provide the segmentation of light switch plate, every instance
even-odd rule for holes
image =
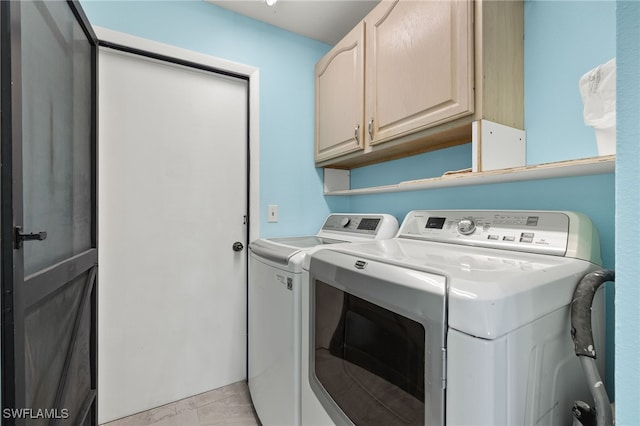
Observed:
[[[268,222],[278,222],[278,205],[268,205]]]

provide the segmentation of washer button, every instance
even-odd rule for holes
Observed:
[[[534,233],[523,232],[521,235],[520,242],[527,243],[533,243]]]

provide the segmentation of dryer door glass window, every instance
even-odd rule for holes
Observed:
[[[422,324],[320,281],[315,280],[315,350],[314,373],[320,384],[347,417],[356,425],[382,425],[425,424],[425,329]]]

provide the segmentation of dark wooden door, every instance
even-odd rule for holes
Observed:
[[[2,347],[2,424],[97,424],[97,178],[96,169],[97,65],[97,41],[79,4],[74,1],[0,1],[1,63],[1,207]]]

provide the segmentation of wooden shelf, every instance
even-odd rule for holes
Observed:
[[[492,184],[523,181],[613,173],[615,169],[615,155],[604,156],[527,166],[484,172],[464,172],[444,175],[440,177],[406,181],[396,184],[358,189],[350,189],[330,191],[326,191],[324,195],[334,195],[345,196],[423,190],[452,187]]]

